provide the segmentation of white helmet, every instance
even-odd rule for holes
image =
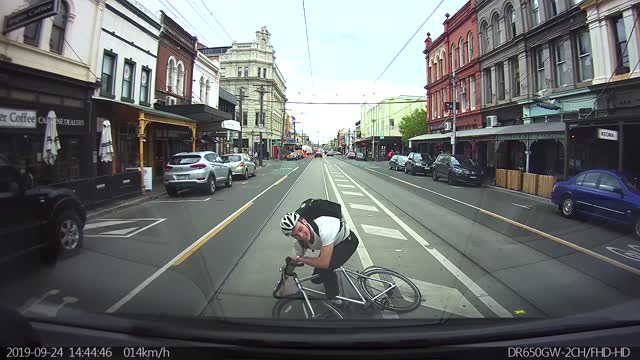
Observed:
[[[291,236],[294,227],[299,220],[300,219],[300,215],[296,212],[288,212],[281,220],[280,225],[283,232],[286,236]]]

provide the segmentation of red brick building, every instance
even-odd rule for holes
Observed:
[[[158,103],[165,105],[179,105],[191,103],[192,89],[192,80],[194,63],[197,55],[197,38],[186,31],[172,19],[163,12],[161,18],[162,28],[159,39],[157,59],[156,90],[156,99]]]
[[[452,72],[455,68],[457,91],[457,100],[459,104],[456,115],[456,127],[458,131],[482,127],[482,115],[480,109],[481,102],[480,93],[480,69],[475,0],[471,0],[452,16],[446,15],[443,32],[436,40],[432,41],[429,32],[425,41],[425,54],[427,74],[427,93],[428,101],[427,130],[429,134],[451,131],[453,112],[445,107],[445,102],[453,102]],[[464,143],[456,148],[456,152],[471,155],[471,144]],[[441,149],[450,149],[449,139],[444,140],[440,139],[436,144]]]

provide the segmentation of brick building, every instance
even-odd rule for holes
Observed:
[[[428,133],[437,133],[451,130],[453,112],[445,107],[445,103],[454,101],[452,74],[455,69],[457,110],[456,117],[456,129],[460,131],[482,127],[482,115],[480,111],[480,64],[478,60],[478,50],[477,25],[475,7],[475,0],[471,0],[452,16],[446,15],[443,32],[436,40],[432,41],[429,32],[425,41],[425,51],[427,66],[427,87],[428,104],[427,127]],[[432,143],[430,152],[450,148],[448,142],[442,139],[437,143]],[[471,144],[462,142],[455,152],[471,154]]]

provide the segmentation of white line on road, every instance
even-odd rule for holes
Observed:
[[[349,180],[345,179],[335,179],[335,181],[342,182],[349,182]]]
[[[126,235],[115,235],[111,234],[101,235],[92,235],[86,234],[83,236],[88,237],[119,237],[130,238],[130,237],[139,233],[145,230],[166,220],[166,218],[159,218],[161,219],[153,218],[149,218],[147,219],[144,218],[140,219],[130,219],[135,221],[146,220],[155,220],[154,222],[130,234]],[[104,220],[108,220],[110,219],[106,219]],[[112,219],[115,220],[117,219]]]
[[[92,229],[94,228],[110,226],[114,225],[123,224],[134,222],[133,220],[116,220],[112,221],[104,221],[86,224],[84,228],[86,230]]]
[[[175,200],[156,200],[150,202],[157,203],[172,203],[191,202],[205,202],[210,200],[212,198],[208,198],[204,199],[195,199]]]
[[[358,192],[345,191],[341,192],[346,195],[359,196],[363,196],[363,194]]]
[[[98,234],[100,235],[123,235],[128,233],[132,231],[137,229],[137,227],[131,227],[133,228],[128,228],[113,230]]]
[[[385,212],[403,229],[421,245],[450,272],[455,276],[481,301],[492,311],[497,315],[501,317],[514,317],[511,313],[490,296],[470,278],[436,249],[432,247],[429,243],[403,221],[380,202],[341,169],[340,169],[345,175],[348,178],[379,207]]]
[[[516,206],[530,210],[532,207],[533,206],[524,205],[513,203],[511,204],[515,206]]]
[[[338,187],[347,188],[355,188],[355,186],[354,185],[344,184],[337,184]]]
[[[332,178],[328,177],[331,184],[338,203],[340,203],[343,210],[343,216],[349,227],[359,239],[359,244],[357,250],[358,255],[363,266],[365,268],[373,266],[373,262],[370,255],[365,247],[364,240],[361,236],[351,217],[349,212]],[[394,312],[389,312],[383,311],[382,314],[383,318],[392,318],[396,319],[400,316]],[[325,168],[326,172],[329,172],[327,165],[325,164]]]
[[[450,187],[458,189],[461,189],[461,187],[452,185],[450,185]]]
[[[362,210],[377,212],[378,212],[378,209],[376,207],[368,205],[358,204],[349,204],[351,208]]]
[[[380,227],[371,225],[361,224],[364,231],[369,234],[393,238],[403,240],[408,240],[399,230],[391,228]]]
[[[183,256],[191,251],[195,247],[199,246],[200,242],[207,240],[209,236],[230,219],[236,216],[236,214],[242,212],[265,193],[276,185],[282,182],[283,179],[287,177],[292,173],[296,171],[299,167],[296,167],[280,179],[250,200],[225,219],[199,238],[168,262],[146,279],[140,284],[121,299],[106,310],[106,313],[113,313],[129,302],[132,298],[146,288],[150,283],[161,275],[172,266],[176,261],[180,260]]]

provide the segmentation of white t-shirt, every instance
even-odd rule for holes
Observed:
[[[341,229],[341,220],[337,218],[328,216],[322,216],[315,219],[314,221],[318,227],[318,233],[317,235],[311,226],[310,227],[315,242],[312,243],[308,243],[310,249],[315,250],[320,250],[321,247],[333,244],[334,246],[345,240],[350,234],[350,230],[345,222],[343,223]],[[301,246],[298,241],[294,239],[293,244],[293,252],[294,256],[304,256],[306,249]]]

